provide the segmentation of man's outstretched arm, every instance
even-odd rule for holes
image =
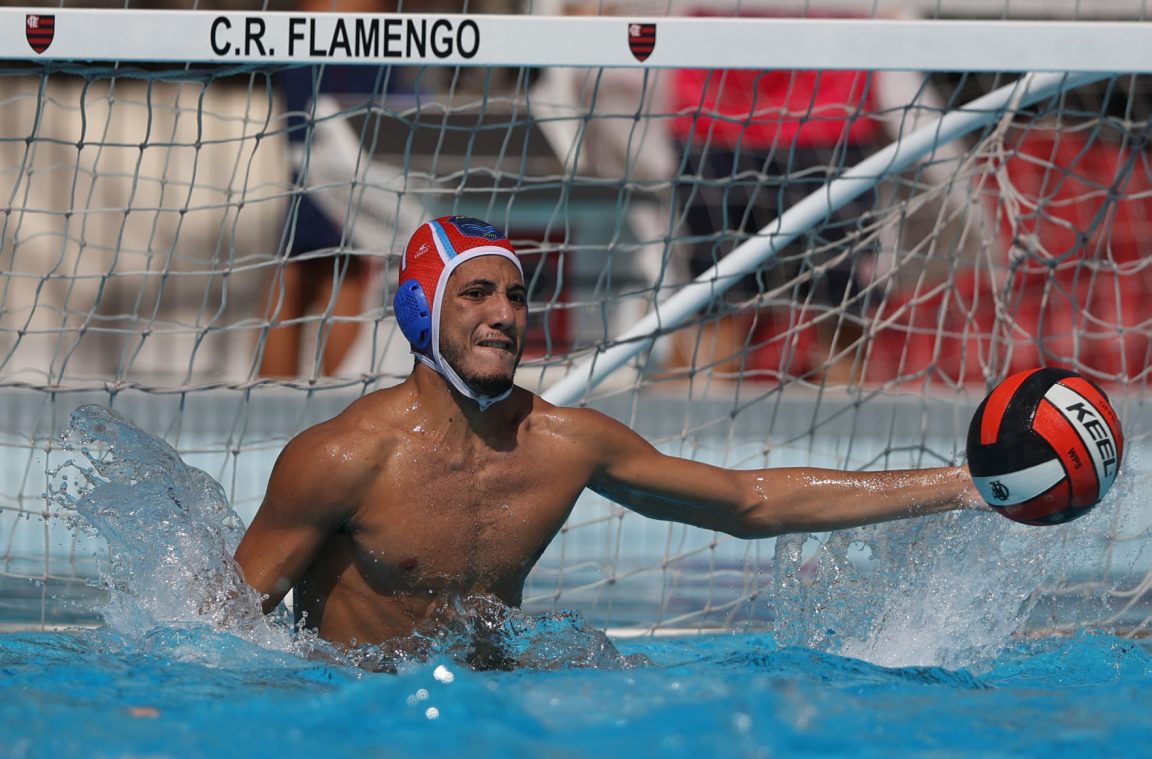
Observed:
[[[834,530],[964,508],[979,508],[983,503],[964,467],[948,467],[880,472],[852,472],[815,468],[784,468],[753,470],[732,470],[661,454],[641,437],[615,421],[596,414],[580,434],[599,440],[600,466],[590,486],[599,493],[646,516],[718,530],[741,538],[763,538],[789,533]]]

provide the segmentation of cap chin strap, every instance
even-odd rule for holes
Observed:
[[[419,361],[435,371],[443,377],[461,394],[475,401],[482,412],[492,405],[507,398],[511,393],[512,387],[497,396],[491,396],[480,394],[467,385],[457,373],[440,355],[438,346],[434,346],[434,356],[430,357],[422,353],[413,353]]]

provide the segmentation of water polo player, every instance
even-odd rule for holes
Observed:
[[[422,224],[405,251],[396,306],[399,322],[417,357],[406,380],[353,401],[340,415],[301,432],[282,450],[269,480],[266,495],[235,556],[247,582],[264,596],[264,611],[272,611],[292,588],[297,618],[324,638],[348,648],[368,644],[404,651],[417,633],[442,624],[453,609],[498,604],[518,607],[528,572],[563,525],[586,487],[650,518],[681,522],[750,539],[792,532],[817,532],[979,505],[981,501],[964,467],[878,472],[851,472],[812,468],[732,470],[662,454],[625,425],[593,409],[558,407],[512,383],[524,344],[528,300],[522,270],[512,245],[501,232],[479,220],[449,217]],[[478,667],[501,659],[497,656],[472,660]]]

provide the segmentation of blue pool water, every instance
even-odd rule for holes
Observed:
[[[528,613],[474,605],[457,628],[424,642],[431,655],[421,661],[395,660],[368,649],[347,656],[261,615],[228,562],[243,528],[213,479],[184,464],[171,448],[113,415],[91,408],[76,416],[64,439],[75,458],[55,469],[48,498],[82,528],[98,531],[111,549],[99,577],[102,625],[91,629],[0,633],[0,757],[461,756],[635,757],[640,756],[997,756],[1078,757],[1139,753],[1152,737],[1152,655],[1143,643],[1101,633],[1031,638],[1015,635],[1022,614],[1036,611],[1023,600],[1058,553],[1015,549],[1031,560],[1000,562],[993,550],[1002,519],[966,515],[962,530],[921,520],[901,524],[911,546],[933,549],[931,572],[855,574],[848,564],[774,599],[775,635],[750,631],[671,637],[607,636],[575,611]],[[510,671],[474,671],[461,664],[476,636],[494,638],[522,665]],[[923,554],[879,555],[875,561],[901,565]],[[381,662],[396,671],[375,673],[359,665]],[[784,542],[777,555],[802,549]],[[985,560],[973,567],[972,550]]]
[[[6,757],[121,756],[512,756],[627,757],[645,756],[1074,757],[1140,754],[1152,738],[1152,658],[1143,646],[1106,635],[1017,642],[979,669],[885,668],[854,659],[797,648],[779,648],[769,636],[742,634],[618,641],[622,653],[646,655],[648,666],[474,672],[446,660],[412,664],[397,674],[372,674],[350,667],[310,662],[204,628],[169,627],[129,642],[108,631],[0,635],[0,754]]]

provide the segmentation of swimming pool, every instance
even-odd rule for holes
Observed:
[[[108,631],[12,634],[0,636],[0,754],[7,757],[111,756],[564,756],[568,757],[701,756],[876,756],[1084,757],[1138,753],[1152,736],[1146,705],[1152,694],[1152,658],[1144,646],[1101,634],[1013,642],[993,659],[960,669],[926,667],[885,668],[853,658],[780,645],[768,635],[732,634],[618,641],[621,652],[648,656],[649,666],[474,672],[446,660],[414,664],[395,675],[367,673],[346,667],[313,663],[204,628],[168,627],[131,640]]]
[[[1035,599],[1030,591],[1049,575],[1100,563],[1099,536],[1116,513],[1137,510],[1145,492],[1138,459],[1106,508],[1058,531],[1017,529],[992,514],[963,513],[893,524],[875,530],[776,541],[763,567],[711,565],[706,572],[651,584],[633,581],[608,604],[612,615],[598,618],[613,584],[591,583],[599,597],[588,617],[543,603],[551,577],[536,578],[536,603],[494,619],[494,630],[524,665],[512,671],[473,671],[461,665],[460,639],[443,638],[425,661],[400,662],[394,674],[372,673],[271,621],[215,618],[203,611],[222,586],[210,577],[242,530],[216,483],[193,474],[142,431],[125,427],[116,432],[117,464],[102,477],[110,486],[75,502],[63,479],[54,480],[52,498],[84,514],[110,544],[115,561],[102,566],[99,592],[76,601],[99,604],[104,625],[74,629],[7,632],[0,637],[0,756],[238,756],[328,754],[339,756],[690,756],[1079,756],[1126,752],[1152,737],[1152,722],[1143,706],[1152,691],[1152,659],[1143,643],[1106,633],[1051,634],[1078,619],[1098,618],[1108,599]],[[651,627],[652,592],[670,596],[656,606],[666,615],[707,604],[729,571],[743,583],[752,574],[766,591],[723,611],[724,632],[646,636],[632,633]],[[127,462],[165,472],[147,486]]]

